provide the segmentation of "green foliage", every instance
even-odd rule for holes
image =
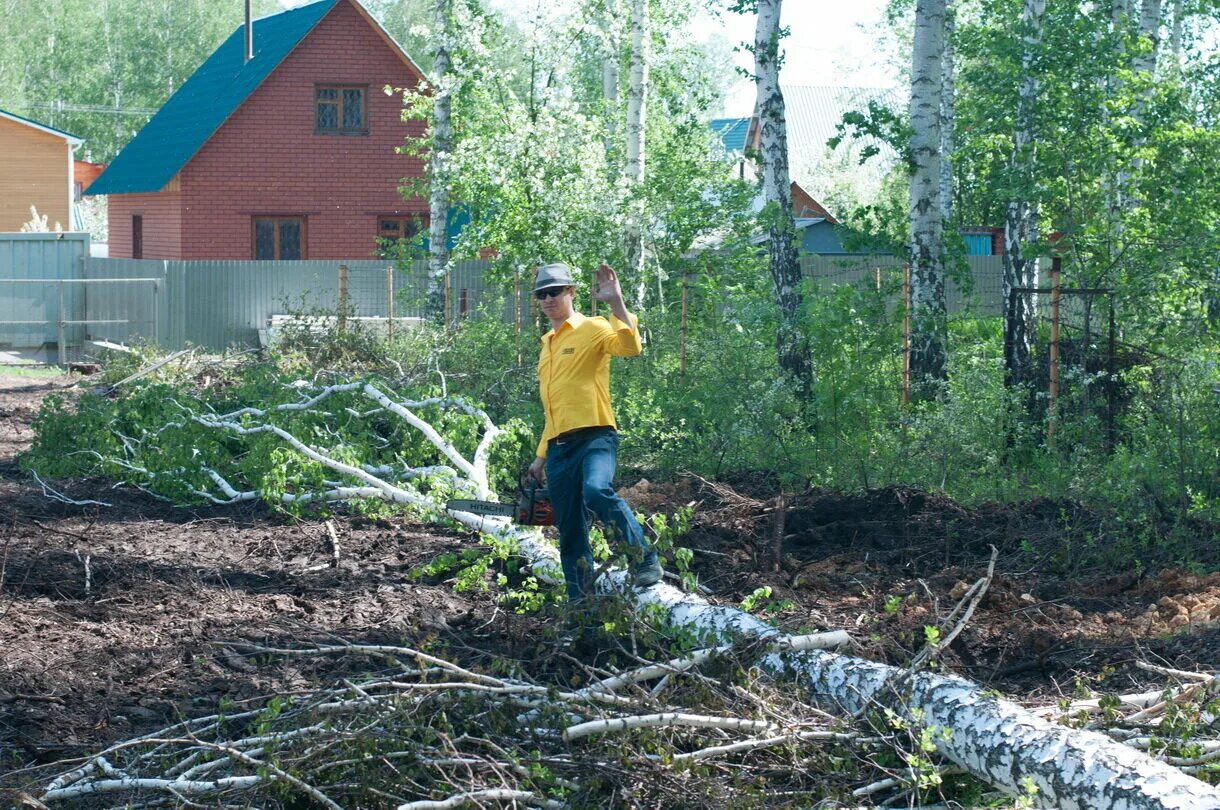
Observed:
[[[110,396],[86,392],[71,409],[61,397],[48,397],[35,421],[36,440],[20,462],[27,468],[52,477],[99,475],[129,482],[181,504],[229,497],[214,477],[219,476],[239,492],[254,492],[267,504],[294,512],[322,506],[315,501],[305,503],[295,499],[329,490],[337,473],[296,450],[278,436],[268,432],[241,435],[202,424],[197,416],[235,413],[244,408],[266,409],[303,400],[299,378],[267,362],[248,362],[236,368],[222,385],[201,389],[190,379],[144,379],[124,386]],[[398,417],[369,405],[376,405],[358,390],[336,393],[321,408],[279,411],[266,418],[249,413],[232,418],[247,428],[270,422],[330,458],[358,467],[362,464],[398,470],[449,464],[421,433]],[[523,450],[534,438],[521,422],[510,420],[489,456],[489,480],[515,490]],[[482,431],[475,417],[435,404],[416,408],[418,415],[447,437],[464,456],[471,457]],[[405,490],[428,494],[441,503],[455,492],[452,476],[441,472],[396,481]],[[366,382],[401,399],[427,398],[435,393],[426,386],[401,391],[388,381],[369,375]],[[352,508],[368,512],[386,508],[382,504],[356,501]],[[323,387],[305,384],[311,394]]]

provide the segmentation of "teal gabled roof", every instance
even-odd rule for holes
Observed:
[[[322,0],[254,20],[254,59],[245,63],[244,25],[238,27],[169,99],[88,188],[88,195],[152,192],[160,191],[229,117],[340,0]]]
[[[749,128],[750,118],[721,118],[712,120],[709,126],[713,133],[719,137],[726,151],[730,153],[743,153]]]

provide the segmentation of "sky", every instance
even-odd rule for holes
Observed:
[[[789,84],[882,87],[896,87],[899,75],[878,47],[878,29],[882,27],[885,0],[859,0],[825,3],[812,0],[790,0],[782,6],[781,25],[790,28],[790,34],[782,43],[785,56],[781,71],[781,82]],[[719,33],[734,44],[753,40],[756,16],[726,14],[719,19],[708,17],[697,22],[692,34],[701,40]],[[729,92],[724,115],[745,116],[752,114],[756,91],[753,83],[738,76]],[[734,56],[737,65],[752,71],[754,59],[750,53],[739,50]]]
[[[897,72],[878,47],[878,32],[881,27],[886,0],[852,0],[848,2],[820,2],[816,0],[787,0],[782,7],[781,24],[791,30],[784,42],[785,59],[780,80],[787,84],[887,87],[898,86]],[[720,36],[733,46],[753,39],[756,16],[726,13],[718,17],[708,15],[696,21],[687,34],[699,42]],[[752,83],[736,74],[732,65],[725,65],[726,82],[731,84],[721,116],[743,117],[751,114],[756,91]],[[541,2],[552,7],[564,0],[488,0],[490,6],[509,15],[526,15]],[[737,65],[749,69],[753,68],[752,54],[739,50],[733,55]],[[297,5],[303,0],[279,0],[285,6]]]
[[[781,82],[792,84],[885,87],[897,86],[897,74],[877,48],[877,29],[881,26],[886,0],[855,0],[843,3],[829,3],[812,0],[788,0],[782,7],[781,25],[790,28],[790,34],[784,41],[785,61],[781,71]],[[734,46],[753,39],[756,16],[725,13],[719,16],[705,15],[692,25],[688,35],[698,41],[706,41],[719,36]],[[725,65],[725,77],[730,86],[722,116],[744,117],[752,113],[756,91],[753,83],[737,74],[732,65]],[[488,0],[491,6],[510,15],[527,13],[541,0]],[[732,54],[737,66],[752,70],[754,57],[743,49]]]

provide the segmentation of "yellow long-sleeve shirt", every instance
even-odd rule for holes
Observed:
[[[637,318],[631,314],[631,323],[624,323],[612,315],[609,319],[573,313],[569,319],[542,337],[538,368],[539,390],[545,414],[545,423],[536,456],[546,457],[547,441],[567,432],[585,427],[616,426],[609,390],[609,356],[635,356],[642,352]]]

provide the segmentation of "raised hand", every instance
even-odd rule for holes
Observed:
[[[613,309],[615,302],[620,303],[624,300],[621,288],[616,272],[607,264],[603,261],[595,272],[595,280],[596,288],[593,293],[593,299],[608,303]]]

